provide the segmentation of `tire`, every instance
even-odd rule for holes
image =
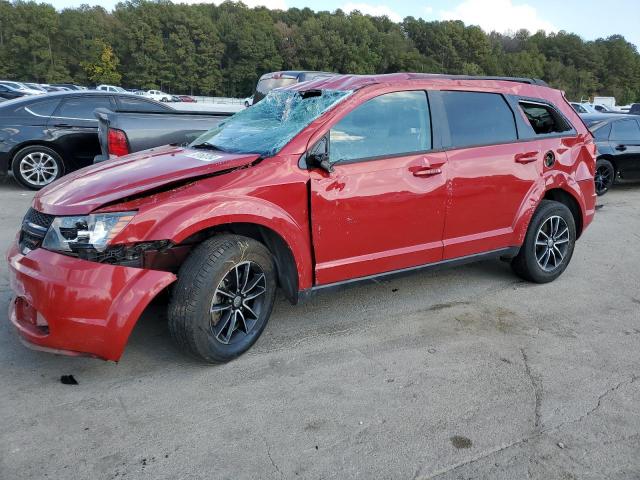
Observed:
[[[575,221],[571,212],[567,206],[559,202],[548,200],[543,200],[533,216],[526,234],[524,242],[518,254],[512,261],[511,265],[516,274],[526,280],[537,283],[547,283],[552,281],[562,274],[569,264],[575,247],[576,233]]]
[[[221,234],[205,241],[193,250],[180,269],[169,306],[169,328],[171,335],[180,348],[193,356],[210,363],[224,363],[234,359],[249,349],[260,336],[267,324],[273,307],[277,283],[275,266],[272,255],[264,245],[250,238],[228,234]]]
[[[594,180],[596,189],[596,194],[599,196],[606,194],[613,184],[615,180],[616,173],[613,164],[609,160],[603,159],[598,159],[596,163],[596,172]]]
[[[13,157],[11,165],[12,172],[16,180],[24,187],[34,190],[38,190],[48,185],[59,178],[64,175],[64,163],[60,155],[50,148],[39,145],[32,145],[24,148],[18,151]]]

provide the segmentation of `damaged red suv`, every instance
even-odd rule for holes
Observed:
[[[278,286],[293,304],[317,291],[401,273],[495,257],[509,260],[517,275],[538,283],[553,281],[568,267],[576,240],[594,218],[595,147],[590,133],[560,92],[537,80],[410,74],[372,76],[335,76],[272,91],[265,99],[208,132],[187,147],[165,146],[79,170],[38,192],[8,255],[13,292],[10,317],[24,343],[44,350],[119,360],[134,324],[152,299],[168,287],[171,295],[168,314],[171,335],[183,349],[209,362],[226,362],[245,352],[263,332],[271,313]]]

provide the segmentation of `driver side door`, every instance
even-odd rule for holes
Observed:
[[[310,171],[311,216],[315,261],[316,285],[328,284],[417,266],[442,260],[442,237],[446,204],[446,154],[432,151],[432,132],[426,91],[405,91],[385,94],[366,101],[340,119],[314,148],[326,149],[333,172],[315,168]]]

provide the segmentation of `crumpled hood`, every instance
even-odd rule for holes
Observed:
[[[248,165],[259,158],[259,154],[230,154],[217,151],[168,146],[141,152],[81,169],[64,177],[38,192],[34,199],[34,208],[44,213],[55,215],[65,215],[86,214],[103,205],[169,184],[226,170]]]

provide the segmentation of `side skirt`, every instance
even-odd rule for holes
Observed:
[[[434,271],[480,261],[501,258],[510,259],[518,255],[520,247],[510,247],[471,255],[413,267],[362,277],[346,280],[329,284],[316,286],[298,292],[298,304],[303,302],[320,292],[328,292],[352,286],[388,280],[419,272],[428,271]]]

